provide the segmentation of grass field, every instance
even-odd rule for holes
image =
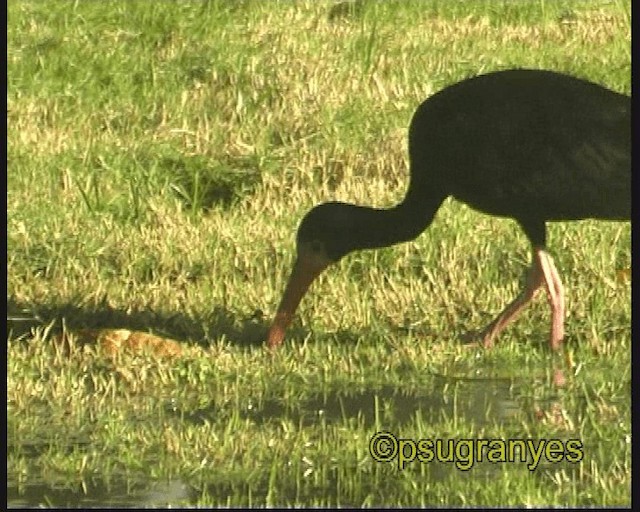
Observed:
[[[431,227],[414,242],[351,255],[323,275],[303,301],[282,349],[271,355],[262,346],[295,256],[295,229],[303,214],[316,203],[332,199],[382,207],[399,202],[407,185],[406,132],[413,110],[429,95],[468,76],[509,67],[547,68],[580,76],[630,95],[630,1],[372,1],[338,4],[324,1],[46,2],[10,0],[8,7],[8,279],[7,482],[9,505],[343,505],[520,506],[631,505],[631,375],[630,224],[588,221],[549,225],[549,244],[567,291],[566,351],[554,357],[548,347],[549,310],[541,296],[489,351],[460,344],[461,334],[483,325],[519,292],[531,254],[526,238],[513,221],[485,216],[448,199]],[[580,457],[464,462],[464,450],[451,460],[376,462],[370,452],[370,439],[381,430],[403,439],[579,441]],[[171,357],[150,350],[105,350],[111,330],[129,330],[175,340],[180,353]],[[556,370],[566,373],[566,387],[552,385]],[[406,440],[403,453],[411,459],[413,445]]]

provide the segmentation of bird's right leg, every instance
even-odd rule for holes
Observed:
[[[481,333],[480,337],[485,348],[491,348],[495,338],[509,323],[513,321],[522,310],[532,299],[541,286],[546,283],[545,274],[550,275],[543,268],[543,259],[546,254],[543,249],[535,248],[534,251],[532,264],[528,275],[526,287]]]
[[[550,339],[550,346],[552,350],[558,350],[562,342],[564,335],[564,322],[565,310],[564,289],[559,275],[551,256],[542,249],[535,249],[535,256],[538,260],[543,277],[551,310],[552,317]]]

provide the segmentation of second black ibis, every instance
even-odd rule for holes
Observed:
[[[525,288],[481,333],[482,342],[487,348],[543,286],[546,290],[551,310],[550,348],[555,351],[560,347],[564,336],[565,303],[563,285],[553,260],[546,249],[546,222],[586,219],[629,220],[631,211],[631,98],[586,80],[546,70],[511,69],[480,75],[449,86],[425,100],[414,113],[409,132],[410,182],[404,201],[391,209],[379,209],[338,202],[321,203],[306,214],[297,231],[297,259],[269,333],[267,343],[271,348],[281,344],[298,305],[314,279],[328,266],[354,250],[379,248],[414,239],[429,226],[444,199],[451,196],[482,212],[515,219],[531,241],[533,256]]]

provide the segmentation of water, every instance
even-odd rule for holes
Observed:
[[[195,502],[199,492],[179,480],[164,482],[136,482],[124,480],[117,480],[108,483],[98,479],[81,482],[72,486],[53,487],[42,483],[31,483],[20,487],[16,482],[8,481],[7,490],[7,507],[12,508],[37,507],[77,507],[88,508],[111,507],[161,507],[177,503]]]
[[[249,399],[242,405],[240,415],[258,424],[286,419],[302,427],[318,424],[331,424],[354,421],[373,433],[376,427],[394,431],[401,435],[403,426],[419,417],[425,426],[440,421],[444,417],[452,420],[459,419],[479,426],[517,420],[524,413],[513,398],[513,379],[455,379],[433,375],[428,391],[421,385],[420,390],[408,391],[391,386],[383,386],[372,389],[323,393],[287,404],[277,399],[265,400],[258,404]],[[12,507],[36,507],[40,506],[69,507],[156,507],[174,504],[196,504],[201,491],[180,480],[167,481],[141,480],[138,475],[135,480],[117,479],[106,482],[98,478],[68,486],[54,487],[38,482],[20,484],[15,481],[7,481],[8,505]],[[196,424],[212,421],[223,411],[214,401],[194,410],[172,401],[165,405],[165,415]],[[436,479],[446,478],[455,468],[438,464],[433,466],[430,477]],[[24,444],[18,448],[35,457],[45,448]],[[224,500],[227,490],[207,486],[207,492]],[[495,471],[496,467],[489,465],[484,471]],[[10,439],[9,449],[14,448]]]

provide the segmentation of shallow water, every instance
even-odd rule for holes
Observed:
[[[385,386],[372,390],[348,392],[340,391],[322,394],[298,401],[295,405],[287,404],[278,399],[266,400],[259,405],[249,401],[241,408],[241,416],[252,420],[258,424],[284,418],[302,426],[317,424],[321,420],[329,424],[353,418],[363,422],[364,428],[373,428],[376,424],[376,405],[378,409],[379,425],[388,428],[401,426],[415,419],[418,413],[425,422],[440,420],[443,416],[452,418],[456,416],[479,425],[509,420],[518,413],[519,409],[511,394],[512,382],[508,379],[453,380],[443,377],[435,377],[435,386],[428,392],[408,392],[392,386]],[[172,405],[169,412],[177,415],[183,420],[198,424],[214,420],[221,409],[213,402],[195,410],[184,410],[177,404]]]
[[[179,480],[164,482],[135,482],[124,480],[118,480],[107,483],[99,479],[94,479],[72,487],[67,486],[55,487],[43,484],[29,484],[21,487],[15,482],[8,481],[7,488],[7,504],[8,508],[37,507],[81,507],[85,508],[102,507],[161,507],[172,503],[195,502],[198,492]]]
[[[403,426],[419,418],[425,425],[445,418],[473,423],[478,426],[515,421],[522,417],[523,412],[514,399],[513,381],[509,379],[473,378],[464,379],[432,376],[430,389],[410,392],[391,386],[383,386],[376,389],[352,392],[341,391],[318,394],[288,405],[277,399],[267,400],[257,405],[248,400],[241,408],[240,415],[258,424],[285,419],[303,427],[318,424],[330,424],[355,421],[373,433],[375,429],[392,430],[401,436]],[[78,507],[153,507],[181,503],[195,504],[202,491],[193,488],[181,480],[159,482],[154,480],[141,481],[138,475],[135,480],[117,479],[106,482],[98,478],[71,486],[53,487],[39,482],[23,484],[8,480],[8,506],[13,507],[59,506]],[[167,401],[164,414],[197,424],[213,421],[222,409],[212,402],[193,411],[173,401]],[[455,468],[449,464],[431,464],[430,479],[445,479]],[[35,457],[48,447],[26,443],[18,447],[12,439],[8,449],[20,449],[29,456]],[[229,489],[207,486],[207,493],[224,500]],[[473,473],[490,473],[496,470],[495,465],[482,464],[483,468],[476,468]]]

